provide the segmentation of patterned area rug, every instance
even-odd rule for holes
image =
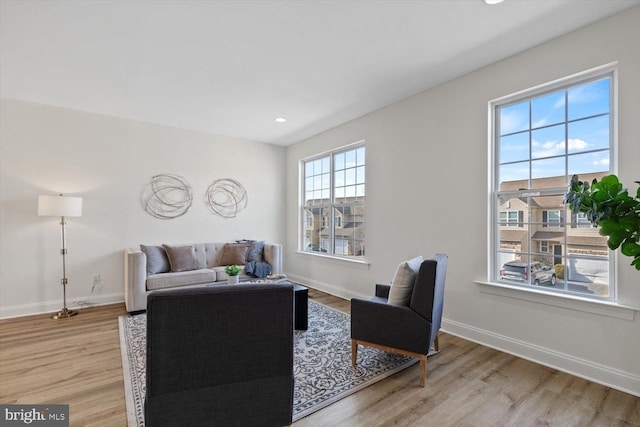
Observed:
[[[416,359],[384,352],[379,350],[360,346],[358,353],[358,366],[352,367],[351,361],[350,316],[309,299],[309,327],[307,331],[295,331],[294,344],[294,375],[295,379],[293,413],[294,421],[306,416],[374,383],[416,363]],[[127,413],[130,427],[140,427],[145,425],[143,408],[145,392],[146,314],[133,316],[123,316],[119,318],[121,348],[123,363]]]

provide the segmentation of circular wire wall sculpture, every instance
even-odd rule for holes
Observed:
[[[147,213],[158,219],[173,219],[184,215],[192,205],[193,197],[192,187],[185,179],[179,176],[170,174],[160,174],[152,177],[151,181],[148,185],[143,193],[142,200],[143,207]]]
[[[233,218],[243,209],[248,205],[248,196],[246,190],[240,182],[232,179],[217,179],[208,188],[206,194],[206,201],[208,206],[212,213],[216,214],[225,218]]]

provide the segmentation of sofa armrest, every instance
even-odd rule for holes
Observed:
[[[146,274],[147,258],[145,253],[138,249],[130,248],[124,251],[124,283],[125,303],[127,311],[130,312],[142,310],[146,310]]]
[[[264,260],[271,265],[272,274],[282,274],[283,272],[282,262],[283,254],[283,248],[281,244],[277,244],[265,243],[263,251]]]

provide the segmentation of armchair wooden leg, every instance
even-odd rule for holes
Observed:
[[[355,366],[356,366],[357,362],[358,340],[352,340],[352,365]]]
[[[420,386],[424,388],[425,386],[426,373],[427,357],[425,354],[424,356],[420,356],[419,361],[420,359]]]
[[[435,351],[439,351],[439,344],[438,335],[437,333],[434,341],[434,347]]]

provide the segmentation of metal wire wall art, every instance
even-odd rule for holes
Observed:
[[[206,203],[211,212],[225,218],[233,218],[248,205],[248,195],[243,185],[238,181],[231,179],[217,179],[208,188],[205,197]]]
[[[193,193],[191,185],[183,178],[179,176],[171,174],[160,174],[152,177],[150,182],[145,189],[142,196],[142,204],[145,211],[154,217],[160,219],[173,219],[182,216],[188,211],[192,204],[193,200]]]

